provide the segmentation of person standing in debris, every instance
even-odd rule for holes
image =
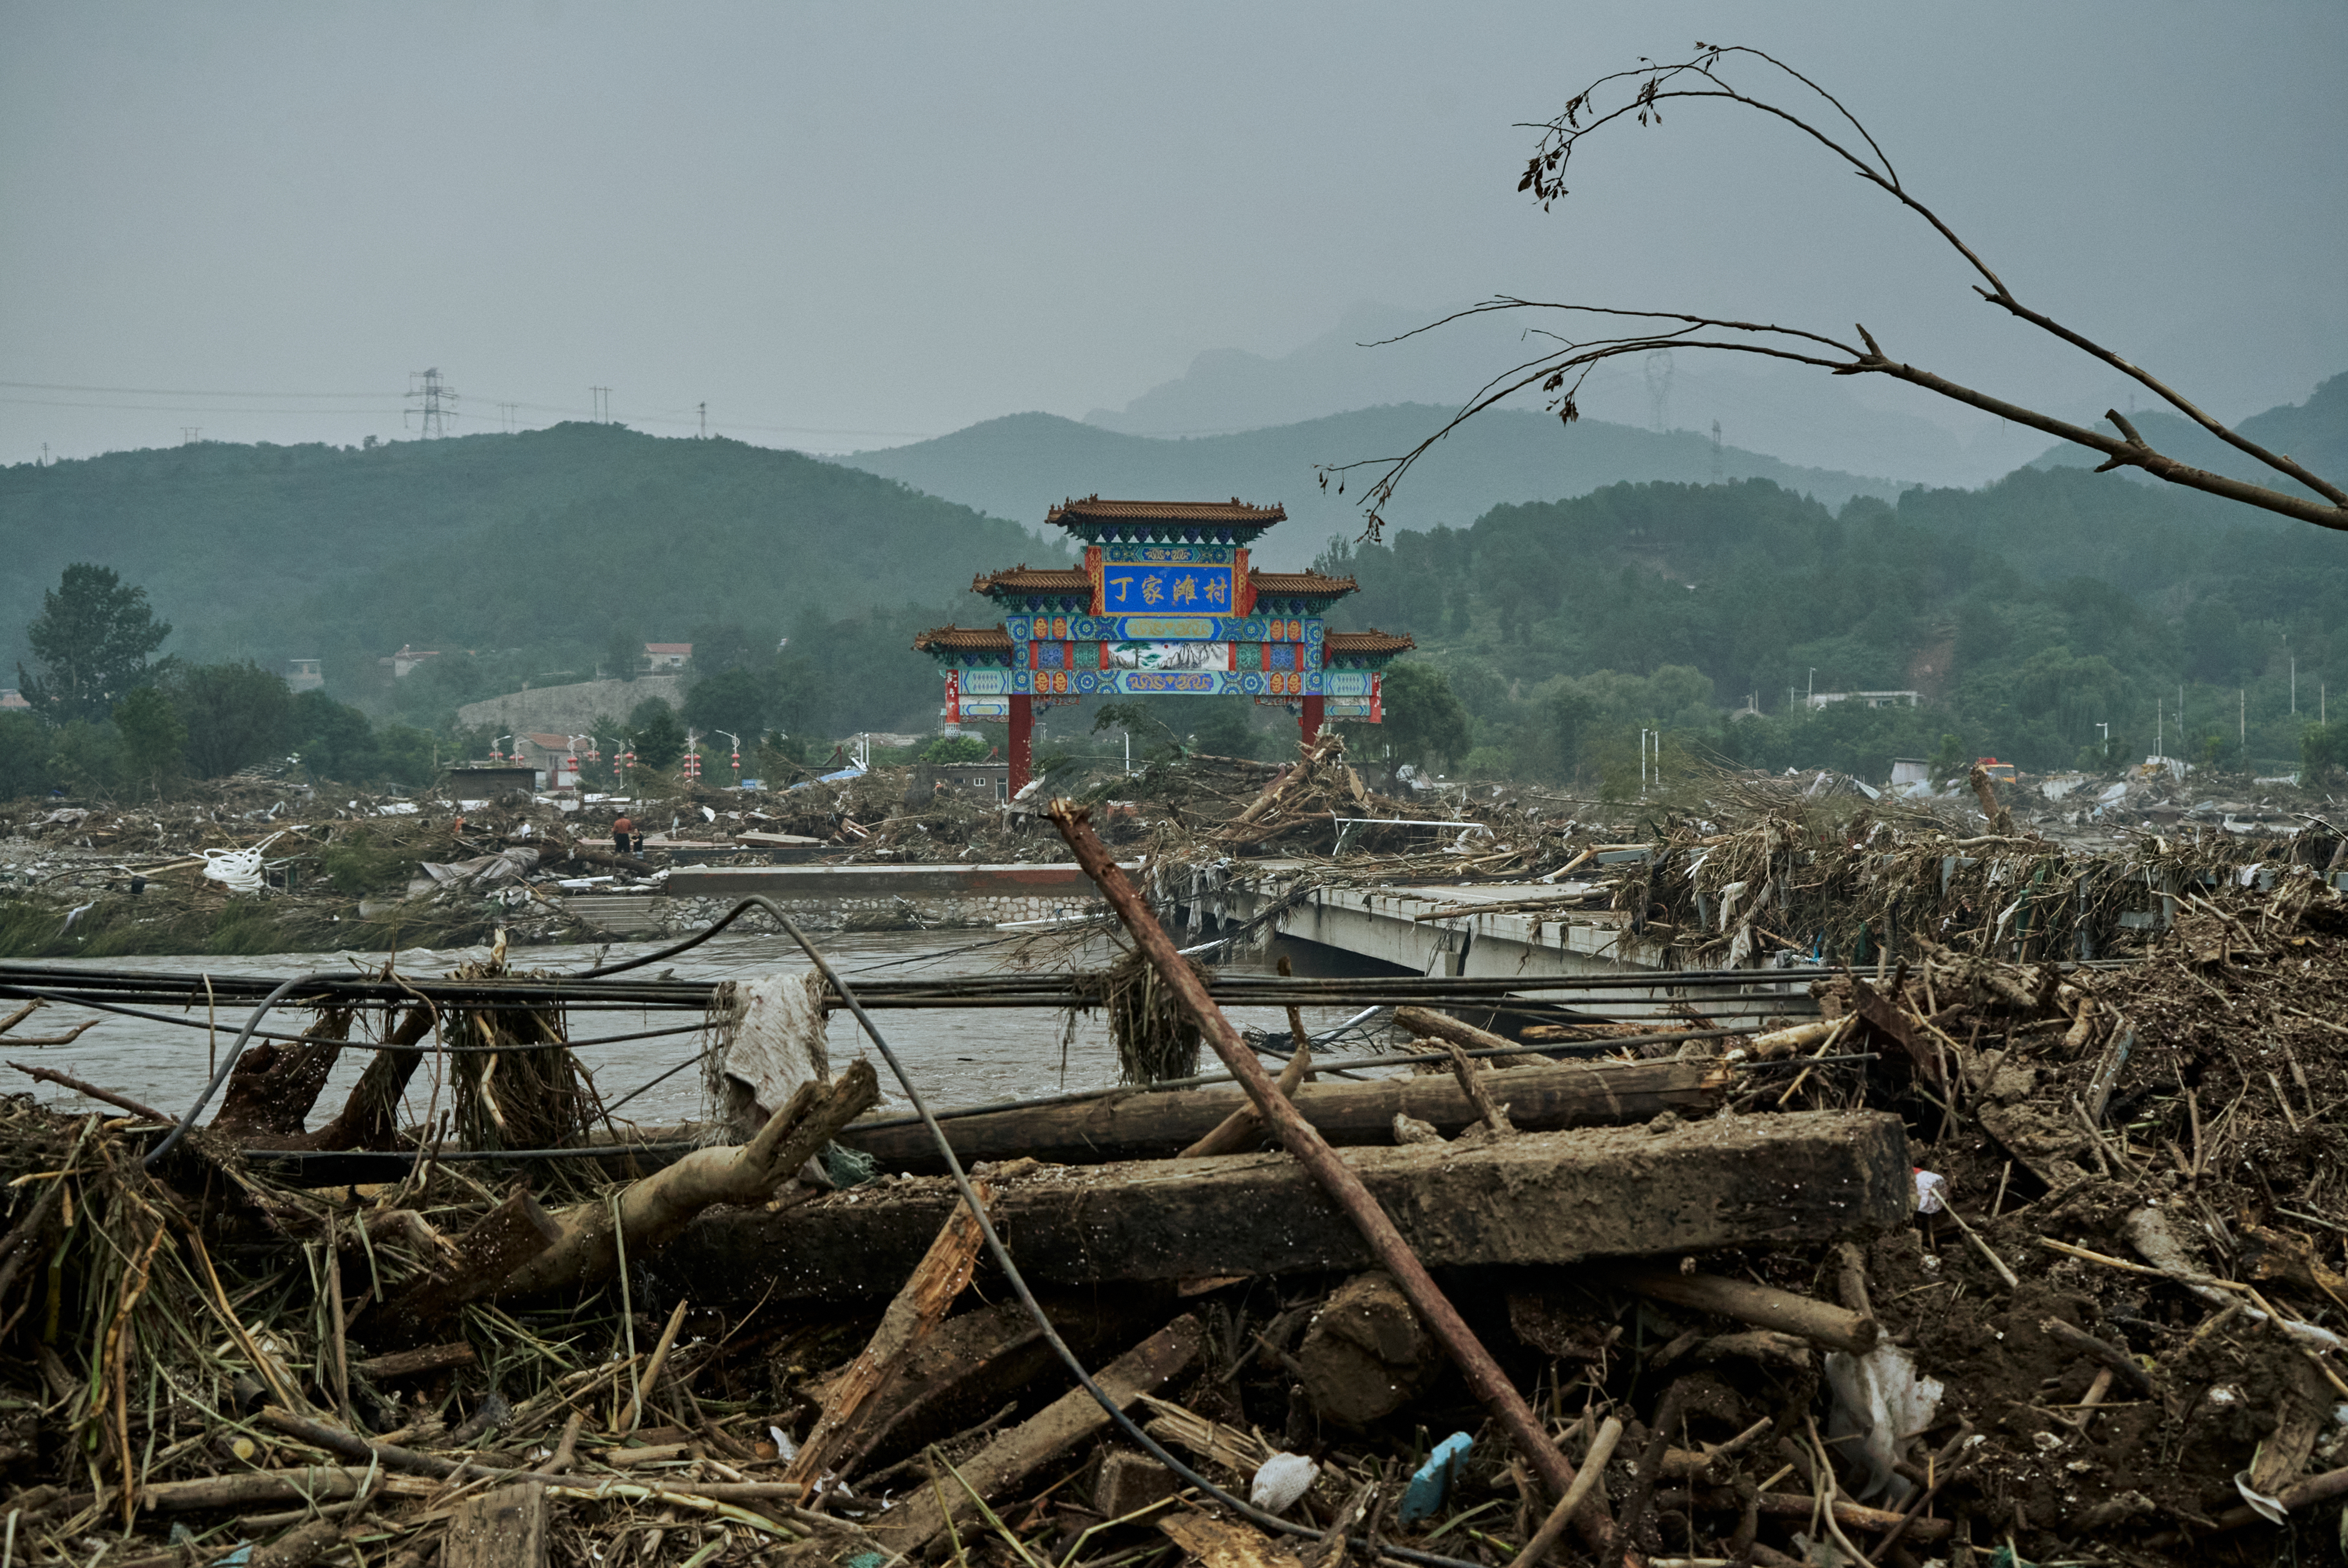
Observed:
[[[623,815],[615,820],[613,833],[614,853],[621,855],[641,854],[642,841],[631,818]]]

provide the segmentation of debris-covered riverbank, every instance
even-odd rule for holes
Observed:
[[[64,1119],[17,1097],[0,1110],[0,1473],[19,1552],[36,1563],[497,1564],[938,1560],[1072,1564],[1609,1562],[2325,1561],[2348,1481],[2343,1101],[2348,1091],[2348,897],[2278,857],[2275,875],[2181,885],[2174,924],[2130,936],[2131,962],[2072,962],[2078,926],[2031,936],[1993,909],[1807,979],[1819,1015],[1705,1030],[1698,988],[1686,1028],[1550,1027],[1526,1045],[1406,1006],[1385,1037],[1427,1059],[1409,1092],[1326,1078],[1361,1058],[1264,1039],[1274,1069],[1220,1127],[1120,1117],[1117,1149],[1069,1134],[1148,1093],[940,1124],[974,1164],[967,1196],[904,1134],[870,1131],[871,1065],[827,1063],[807,1029],[840,994],[795,978],[729,986],[705,1002],[728,1090],[701,1132],[633,1131],[602,1116],[567,1052],[606,988],[645,1006],[675,981],[530,979],[496,964],[424,986],[374,979],[240,1061],[211,1124],[162,1155],[160,1111]],[[1154,957],[1174,1024],[1217,1042],[1220,1012]],[[1697,849],[1807,865],[1768,819]],[[326,1066],[351,1048],[375,1064],[333,1116],[313,1114]],[[985,1244],[968,1202],[982,1204],[1035,1291],[1040,1324]],[[342,1176],[257,1150],[382,1150]],[[575,1150],[595,1157],[458,1158],[460,1150]],[[1042,1323],[1096,1379],[1076,1387]]]

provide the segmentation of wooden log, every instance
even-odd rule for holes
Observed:
[[[1469,1025],[1448,1015],[1412,1005],[1395,1008],[1395,1020],[1396,1026],[1418,1037],[1445,1041],[1468,1048],[1509,1048],[1517,1043],[1506,1037]]]
[[[1088,1392],[1076,1388],[955,1466],[963,1480],[944,1473],[867,1527],[872,1538],[886,1548],[913,1557],[945,1532],[949,1518],[957,1522],[976,1516],[968,1488],[983,1499],[995,1498],[1107,1426],[1109,1418]],[[1203,1336],[1198,1319],[1185,1315],[1099,1371],[1095,1381],[1123,1408],[1189,1368],[1200,1351]]]
[[[1903,1123],[1889,1113],[1815,1111],[1685,1124],[1655,1133],[1643,1128],[1529,1133],[1480,1145],[1437,1144],[1344,1150],[1342,1157],[1426,1264],[1551,1264],[1695,1253],[1733,1246],[1828,1241],[1898,1225],[1907,1218],[1912,1179]],[[1383,1264],[1309,1175],[1282,1154],[1048,1169],[1001,1182],[994,1212],[1031,1281],[1065,1285],[1327,1270],[1359,1272]],[[668,1250],[659,1266],[705,1304],[863,1299],[891,1287],[911,1270],[960,1197],[947,1179],[916,1178],[818,1199],[780,1214],[732,1207],[702,1214]]]
[[[1176,1158],[1200,1158],[1223,1154],[1251,1150],[1264,1137],[1263,1122],[1251,1105],[1242,1105],[1201,1138],[1179,1150]],[[1292,1100],[1310,1069],[1310,1050],[1301,1028],[1292,1029],[1296,1047],[1276,1083],[1282,1096]]]
[[[1574,1482],[1575,1468],[1551,1443],[1546,1426],[1445,1294],[1381,1202],[1285,1098],[1208,991],[1201,975],[1174,945],[1138,890],[1090,827],[1085,811],[1064,799],[1053,801],[1047,814],[1159,978],[1198,1022],[1200,1030],[1327,1206],[1343,1214],[1363,1245],[1395,1280],[1431,1333],[1443,1346],[1477,1399],[1488,1410],[1531,1470],[1550,1491],[1562,1494]],[[1605,1538],[1594,1522],[1588,1532],[1594,1546]]]
[[[151,1483],[140,1489],[137,1500],[139,1509],[162,1512],[244,1509],[268,1503],[345,1501],[356,1497],[363,1483],[380,1470],[361,1464],[348,1468],[322,1466],[279,1470],[252,1471],[183,1480]]]
[[[547,1499],[544,1487],[522,1482],[462,1499],[447,1531],[441,1554],[441,1568],[545,1568],[548,1556]]]
[[[666,1168],[627,1187],[608,1202],[601,1200],[566,1209],[556,1216],[561,1235],[505,1281],[499,1294],[524,1295],[580,1285],[614,1272],[619,1253],[613,1213],[631,1256],[640,1258],[669,1243],[699,1213],[714,1205],[762,1204],[849,1122],[878,1099],[877,1075],[869,1061],[859,1060],[830,1083],[804,1083],[748,1144],[696,1150]]]
[[[1068,1105],[953,1118],[940,1123],[964,1165],[1026,1154],[1056,1165],[1170,1157],[1210,1132],[1245,1101],[1230,1090],[1138,1091]],[[1514,1068],[1489,1080],[1492,1088],[1509,1105],[1511,1122],[1524,1132],[1643,1122],[1668,1109],[1691,1119],[1709,1115],[1725,1097],[1730,1077],[1714,1063],[1654,1061],[1623,1065],[1549,1064]],[[1334,1146],[1388,1145],[1396,1113],[1429,1123],[1449,1138],[1478,1122],[1477,1109],[1449,1078],[1423,1075],[1354,1082],[1304,1084],[1290,1098],[1305,1119]],[[945,1167],[925,1129],[917,1124],[866,1129],[850,1123],[838,1141],[870,1154],[887,1169],[919,1174],[940,1174]]]
[[[2157,1398],[2158,1387],[2151,1373],[2130,1354],[2058,1318],[2048,1317],[2039,1324],[2043,1332],[2061,1345],[2082,1355],[2127,1382],[2135,1392],[2146,1398]]]
[[[144,1119],[170,1126],[178,1119],[174,1116],[54,1068],[26,1065],[10,1061],[7,1066],[38,1082],[50,1082],[99,1102],[112,1105]],[[44,1041],[17,1041],[13,1044],[47,1044]]]
[[[1874,1318],[1804,1295],[1746,1281],[1659,1267],[1615,1270],[1612,1277],[1622,1286],[1657,1300],[1732,1317],[1758,1326],[1792,1334],[1829,1347],[1864,1356],[1874,1348],[1880,1335]]]
[[[429,1328],[469,1302],[495,1294],[517,1271],[543,1254],[560,1240],[562,1231],[524,1188],[520,1188],[456,1240],[456,1255],[442,1267],[427,1274],[386,1305],[387,1321],[408,1332]]]
[[[455,1341],[366,1359],[353,1364],[350,1370],[370,1379],[381,1381],[445,1369],[477,1365],[476,1348],[468,1341]]]
[[[813,1482],[833,1468],[836,1457],[845,1449],[848,1429],[860,1410],[939,1326],[952,1304],[973,1276],[982,1236],[975,1214],[966,1203],[954,1209],[911,1275],[905,1280],[866,1346],[827,1392],[823,1410],[783,1476],[788,1480]],[[981,1206],[991,1202],[994,1188],[986,1178],[973,1181],[973,1192]]]

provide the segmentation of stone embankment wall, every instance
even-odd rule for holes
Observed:
[[[489,727],[516,733],[583,733],[600,718],[620,720],[648,697],[659,697],[673,707],[681,706],[687,677],[681,675],[645,674],[632,681],[611,679],[545,686],[488,698],[458,707],[458,722],[467,727]]]
[[[933,893],[917,897],[884,894],[777,897],[774,902],[804,929],[811,931],[902,931],[991,928],[1003,923],[1081,918],[1105,913],[1106,906],[1098,898],[1005,894],[942,895]],[[591,893],[565,901],[568,911],[619,936],[684,935],[703,929],[733,908],[737,897],[715,896],[677,898]],[[728,930],[772,932],[779,929],[763,910],[752,910]]]

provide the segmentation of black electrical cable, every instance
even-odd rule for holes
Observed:
[[[458,1045],[401,1047],[376,1041],[320,1042],[311,1036],[253,1029],[252,1038],[274,1041],[342,1044],[362,1049],[407,1049],[430,1054],[490,1053],[561,1044],[572,1048],[697,1032],[708,1026],[705,1021],[632,1033],[555,1042],[496,1046]],[[25,995],[182,1027],[211,1029],[217,1026],[210,1022],[83,998],[27,991]]]
[[[932,1137],[963,1202],[968,1205],[988,1250],[1043,1337],[1117,1427],[1153,1459],[1223,1506],[1263,1528],[1292,1535],[1318,1537],[1323,1532],[1265,1511],[1224,1490],[1176,1458],[1139,1426],[1096,1381],[1050,1321],[1010,1255],[943,1132],[894,1052],[848,985],[790,918],[765,895],[750,895],[726,920],[754,904],[763,907],[790,935],[848,1006],[882,1057]],[[1480,1564],[1379,1542],[1378,1553],[1433,1568],[1481,1568]]]

